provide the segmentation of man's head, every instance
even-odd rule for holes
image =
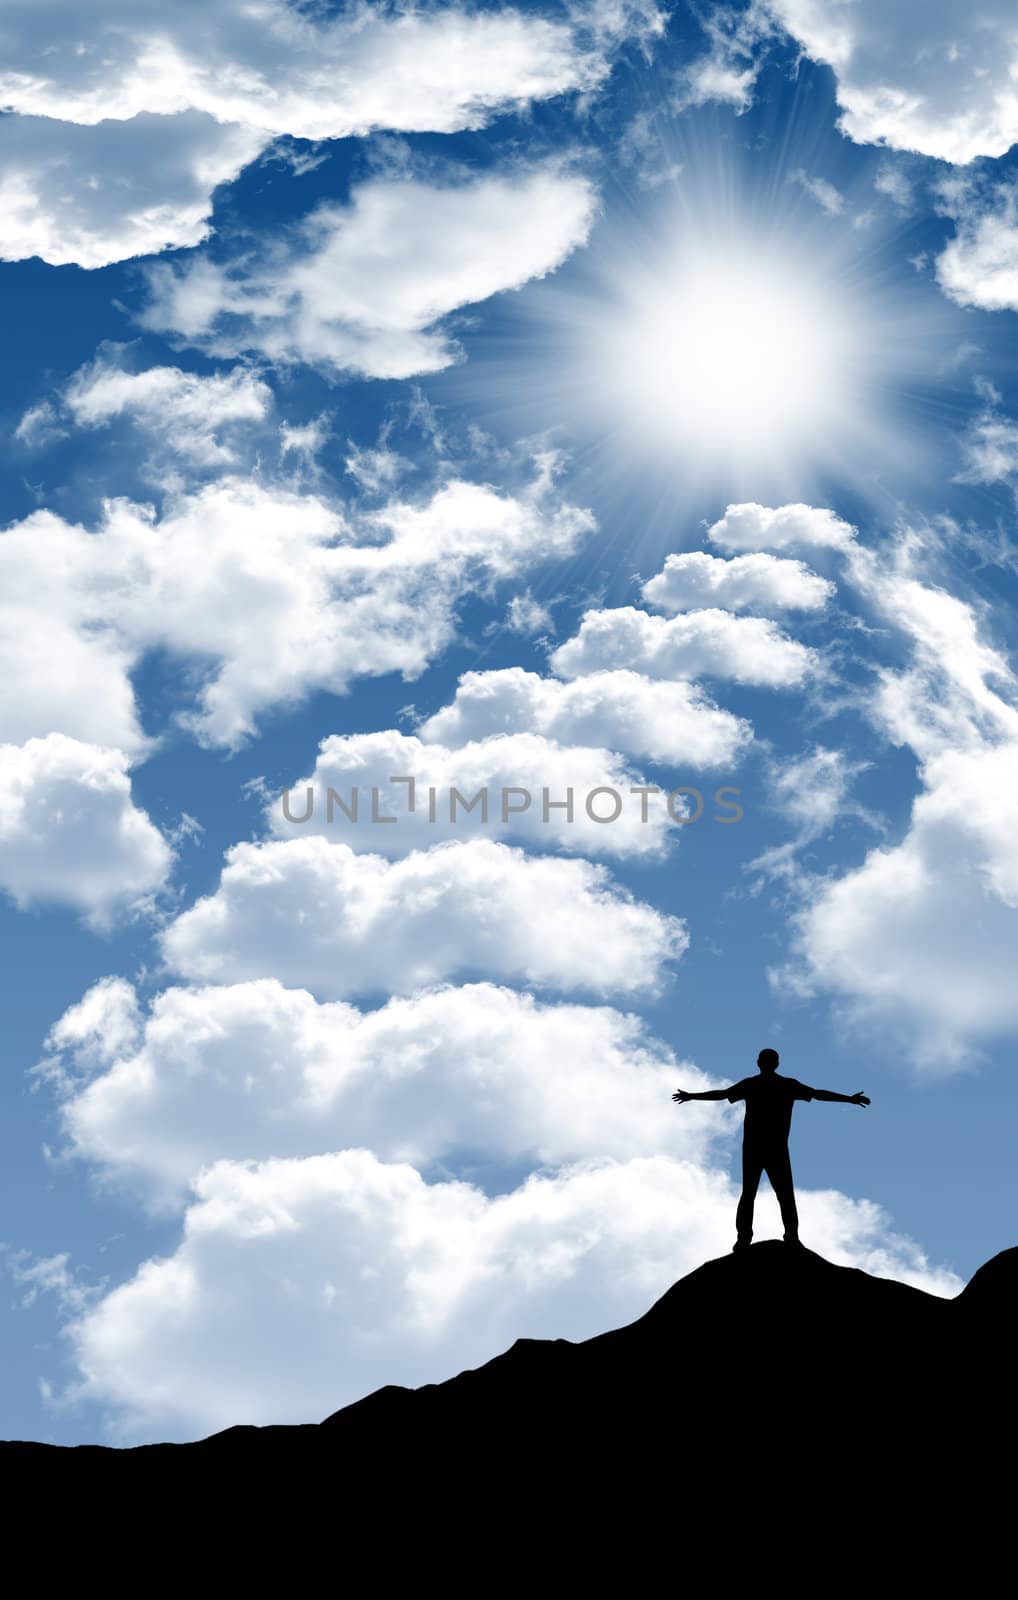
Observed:
[[[758,1068],[763,1072],[768,1074],[776,1072],[779,1064],[779,1053],[775,1050],[768,1047],[760,1051],[757,1060]]]

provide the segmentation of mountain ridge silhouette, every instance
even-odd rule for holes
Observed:
[[[13,1504],[48,1503],[71,1496],[78,1511],[115,1501],[122,1509],[186,1503],[207,1519],[229,1507],[261,1507],[276,1520],[262,1534],[270,1543],[285,1525],[343,1513],[362,1539],[384,1539],[388,1519],[425,1531],[453,1512],[464,1522],[460,1542],[504,1537],[504,1517],[554,1503],[563,1514],[564,1528],[544,1530],[556,1559],[565,1559],[568,1521],[597,1514],[629,1522],[667,1514],[677,1474],[684,1517],[710,1519],[716,1505],[745,1503],[737,1519],[759,1539],[786,1516],[826,1517],[831,1499],[855,1493],[928,1507],[953,1483],[947,1517],[986,1515],[997,1489],[988,1451],[993,1438],[1013,1453],[1014,1398],[1009,1380],[1018,1276],[1018,1246],[992,1257],[953,1300],[829,1261],[811,1251],[771,1241],[704,1264],[677,1281],[635,1321],[582,1341],[522,1339],[479,1367],[413,1390],[390,1384],[312,1424],[230,1427],[200,1441],[129,1448],[0,1442],[0,1464],[15,1487]],[[984,1388],[995,1372],[1004,1374],[990,1404]]]

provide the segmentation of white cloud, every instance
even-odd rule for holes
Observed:
[[[203,375],[188,373],[174,367],[155,367],[134,374],[101,359],[80,370],[67,385],[63,399],[77,426],[100,427],[117,417],[129,416],[147,429],[164,433],[177,452],[190,458],[198,465],[229,465],[234,458],[230,448],[217,437],[218,432],[232,424],[263,421],[272,405],[272,391],[255,375],[239,367],[224,374]]]
[[[108,1065],[136,1048],[140,1036],[141,1010],[134,987],[125,978],[107,977],[93,984],[80,1001],[67,1009],[50,1030],[46,1045],[59,1055],[66,1053],[78,1074]],[[63,1071],[55,1057],[46,1063],[46,1075],[63,1077]]]
[[[817,746],[792,758],[773,758],[768,764],[765,798],[767,807],[783,816],[793,829],[792,837],[767,848],[748,864],[748,870],[772,879],[783,880],[796,888],[808,887],[812,881],[799,863],[799,855],[803,848],[831,831],[838,822],[850,816],[876,827],[876,818],[849,795],[853,781],[870,763],[851,761],[844,750]]]
[[[914,198],[912,184],[901,162],[888,159],[881,164],[873,180],[875,190],[885,196],[899,212],[908,213],[914,208]]]
[[[790,759],[774,761],[767,772],[767,804],[778,811],[792,823],[802,839],[813,838],[830,829],[839,817],[845,814],[852,780],[865,768],[850,760],[844,751],[816,745],[812,750]]]
[[[719,5],[696,18],[708,39],[708,49],[681,69],[677,84],[676,105],[680,110],[715,102],[731,104],[740,115],[751,105],[764,47],[775,31],[773,22],[761,0],[750,0],[749,6],[739,7]]]
[[[288,808],[295,821],[288,822],[277,796],[266,810],[271,828],[282,837],[322,836],[363,851],[398,857],[450,838],[510,838],[541,846],[607,856],[662,855],[675,829],[661,791],[642,800],[630,792],[646,780],[609,750],[561,744],[534,733],[505,734],[448,748],[393,730],[328,738],[322,741],[314,770],[288,786]],[[346,810],[335,803],[329,816],[329,789],[343,800]],[[413,792],[407,783],[392,784],[393,777],[412,778]],[[618,809],[617,821],[598,821]],[[393,821],[374,821],[372,811]]]
[[[595,41],[603,45],[610,45],[631,39],[640,46],[645,59],[650,58],[654,42],[664,34],[667,28],[668,14],[652,0],[566,0],[566,10],[574,26],[583,33],[589,33]]]
[[[412,469],[412,462],[383,443],[377,448],[359,447],[351,442],[344,463],[345,470],[363,492],[373,495],[388,491]]]
[[[131,122],[103,121],[84,127],[38,117],[0,116],[0,259],[13,261],[37,256],[51,265],[75,264],[92,270],[126,258],[197,245],[209,235],[213,192],[219,184],[230,182],[259,154],[267,139],[249,128],[222,125],[210,115],[187,110],[179,115],[137,115]],[[10,106],[9,87],[2,100]]]
[[[681,955],[688,942],[683,923],[635,900],[600,867],[583,860],[533,856],[487,839],[447,843],[393,862],[313,837],[262,844],[241,843],[230,850],[217,890],[180,915],[163,934],[163,950],[171,969],[195,981],[238,982],[268,975],[327,999],[376,992],[405,993],[459,976],[603,994],[656,992],[666,978],[666,964]]]
[[[74,1273],[69,1252],[62,1252],[52,1256],[33,1259],[28,1251],[14,1251],[8,1246],[0,1246],[0,1258],[11,1277],[22,1292],[19,1297],[20,1306],[27,1309],[37,1303],[43,1295],[52,1295],[60,1311],[73,1316],[81,1313],[101,1294],[105,1285],[89,1285],[82,1282]],[[51,1391],[44,1381],[40,1386],[44,1395],[49,1397]]]
[[[0,532],[0,569],[9,598],[0,602],[0,738],[18,745],[33,737],[61,731],[82,742],[113,747],[139,755],[147,743],[138,720],[129,674],[135,658],[133,652],[94,616],[83,617],[74,595],[68,592],[67,573],[59,561],[76,539],[89,537],[46,512],[28,519],[28,533]],[[17,572],[32,574],[36,564],[47,567],[46,580],[18,585]]]
[[[353,190],[348,206],[323,205],[285,239],[273,241],[259,262],[245,255],[237,265],[218,268],[200,258],[176,270],[161,262],[149,268],[151,299],[141,318],[146,327],[175,333],[221,356],[253,349],[274,362],[309,361],[331,372],[350,370],[372,377],[397,378],[441,370],[459,359],[459,347],[438,324],[449,313],[548,274],[588,237],[596,200],[590,181],[555,164],[547,164],[532,171],[484,174],[461,183],[436,183],[402,176],[373,178]]]
[[[617,156],[623,165],[633,170],[637,181],[643,188],[654,189],[665,183],[673,183],[683,172],[683,163],[671,159],[669,150],[662,137],[661,122],[668,115],[669,109],[663,102],[635,114],[625,126],[616,145]]]
[[[595,672],[627,669],[660,678],[711,676],[768,687],[791,687],[801,683],[817,663],[813,651],[782,634],[769,619],[737,617],[718,609],[697,610],[670,618],[657,617],[632,607],[586,612],[577,635],[554,651],[549,660],[554,671],[568,679]]]
[[[550,611],[527,592],[512,596],[507,608],[506,615],[506,625],[510,631],[527,636],[555,633],[554,624]]]
[[[709,528],[708,537],[714,543],[727,550],[757,550],[762,547],[773,550],[806,547],[848,549],[854,541],[856,530],[829,510],[798,504],[769,508],[751,502],[728,506],[724,516]]]
[[[384,2],[330,18],[280,0],[176,0],[170,9],[154,0],[101,0],[84,10],[76,0],[7,0],[3,8],[0,141],[0,258],[40,255],[46,262],[95,268],[130,257],[196,245],[208,235],[215,187],[231,181],[281,134],[312,142],[366,135],[375,129],[445,133],[484,127],[496,115],[565,93],[590,94],[609,76],[614,52],[630,38],[647,47],[665,23],[653,4],[574,6],[571,16],[525,14],[515,7],[472,12],[455,5],[401,13]],[[308,171],[325,157],[298,149],[284,152],[296,173]]]
[[[101,429],[122,421],[134,427],[149,446],[153,456],[147,466],[164,486],[171,477],[174,458],[191,471],[222,472],[239,463],[239,440],[256,425],[265,422],[273,406],[272,389],[254,373],[242,367],[205,376],[170,366],[158,366],[135,372],[126,367],[127,347],[111,345],[73,375],[54,400],[29,408],[16,429],[16,438],[31,448],[44,447],[53,436],[65,436],[70,427]]]
[[[453,747],[499,734],[533,732],[566,744],[587,744],[662,763],[680,763],[694,767],[727,766],[737,760],[753,737],[749,723],[712,703],[697,686],[684,680],[660,681],[626,670],[595,672],[566,683],[517,668],[462,674],[453,702],[425,721],[419,729],[420,738]]]
[[[981,639],[975,614],[964,602],[910,576],[907,569],[891,573],[859,552],[854,576],[888,621],[911,636],[914,660],[904,671],[883,671],[872,712],[894,742],[910,746],[919,760],[922,787],[914,801],[907,831],[899,844],[871,850],[859,867],[808,885],[792,964],[776,977],[808,990],[825,990],[839,997],[850,1017],[895,1032],[919,1067],[944,1073],[967,1066],[983,1044],[1018,1029],[1018,1002],[1011,977],[1018,954],[1018,850],[1013,822],[1013,797],[1018,779],[1018,717],[1015,679],[1003,657]]]
[[[945,203],[956,223],[956,234],[936,259],[936,274],[939,285],[947,296],[963,306],[974,306],[984,310],[1018,310],[1018,187],[1012,182],[986,194],[965,185]]]
[[[323,447],[329,436],[330,428],[328,416],[324,414],[303,424],[280,424],[280,452],[283,457],[292,454],[312,468],[315,466],[317,454]]]
[[[986,484],[1010,480],[1018,471],[1018,423],[989,407],[969,422],[961,439],[964,463],[957,481]]]
[[[947,749],[977,750],[1018,737],[1018,713],[1014,706],[1018,683],[1005,654],[983,638],[978,613],[962,599],[915,576],[912,569],[922,552],[922,542],[908,535],[892,569],[862,549],[856,552],[851,567],[853,582],[890,623],[900,629],[913,646],[913,663],[900,671],[885,669],[879,673],[873,709],[876,720],[895,745],[910,745],[922,762],[937,756]]]
[[[791,174],[791,179],[810,195],[828,216],[840,215],[845,209],[845,199],[842,193],[826,179],[809,174],[802,169],[798,169]]]
[[[568,553],[594,524],[589,514],[557,501],[549,488],[546,461],[532,487],[515,497],[453,479],[424,502],[392,501],[350,523],[341,508],[321,498],[238,477],[221,478],[196,494],[179,496],[159,521],[148,506],[108,501],[95,532],[65,523],[51,512],[37,512],[0,534],[0,576],[4,591],[0,703],[2,734],[13,741],[55,730],[132,751],[141,744],[128,673],[146,651],[157,647],[201,667],[194,708],[186,714],[201,739],[236,746],[253,732],[259,715],[274,705],[296,702],[314,688],[342,692],[354,677],[397,671],[414,677],[450,642],[458,599],[541,561]]]
[[[918,1066],[943,1073],[969,1066],[974,1051],[996,1036],[1013,1035],[1018,1027],[1018,1004],[1012,979],[1018,952],[1018,856],[1014,836],[1012,799],[1018,779],[1018,743],[980,752],[946,752],[924,767],[924,790],[914,801],[908,832],[900,845],[871,851],[860,867],[820,887],[800,920],[798,950],[807,967],[807,985],[844,997],[855,1017],[878,1025],[890,1023],[904,1032]]]
[[[42,449],[58,439],[66,437],[68,431],[60,417],[57,407],[50,401],[46,400],[30,407],[24,412],[12,435],[18,442],[30,449]]]
[[[635,1319],[680,1276],[730,1248],[735,1194],[721,1173],[656,1154],[624,1162],[592,1161],[532,1176],[518,1188],[491,1199],[464,1181],[427,1184],[410,1165],[381,1163],[368,1150],[346,1150],[298,1160],[217,1164],[201,1174],[177,1252],[148,1262],[71,1324],[69,1333],[82,1378],[73,1392],[114,1412],[110,1433],[117,1442],[193,1437],[239,1422],[262,1424],[312,1421],[389,1382],[412,1386],[439,1381],[501,1353],[518,1337],[582,1339]],[[962,1287],[954,1275],[932,1269],[913,1243],[894,1234],[879,1207],[831,1192],[800,1195],[804,1237],[825,1257],[948,1295]],[[770,1193],[759,1204],[760,1231],[778,1231]]]
[[[795,37],[811,57],[835,69],[841,129],[856,142],[886,145],[955,163],[968,163],[981,156],[1000,157],[1018,140],[1018,95],[1014,92],[1018,66],[1018,22],[1011,0],[988,0],[963,12],[953,0],[900,0],[892,6],[881,0],[766,0],[772,13]]]
[[[715,606],[734,611],[750,608],[820,610],[835,592],[834,584],[816,574],[801,561],[774,557],[766,553],[754,553],[725,560],[700,551],[668,555],[663,570],[642,586],[642,599],[664,611],[673,612]]]
[[[168,10],[156,0],[102,0],[85,10],[73,0],[55,0],[42,9],[32,0],[7,0],[4,9],[4,59],[0,77],[0,100],[11,110],[83,124],[195,110],[224,123],[312,140],[343,138],[380,129],[445,133],[484,126],[494,113],[573,90],[595,89],[610,68],[604,50],[638,28],[637,8],[616,8],[615,27],[597,26],[602,49],[583,43],[582,31],[553,16],[527,15],[512,7],[471,13],[455,6],[400,13],[380,4],[345,15],[319,15],[277,0],[253,6],[244,0],[179,0]]]
[[[163,886],[171,867],[172,851],[147,814],[133,804],[126,757],[121,751],[82,743],[56,733],[42,739],[30,739],[24,746],[0,745],[0,886],[22,910],[33,905],[64,904],[78,908],[94,926],[105,927],[116,913],[127,909]]]
[[[143,1020],[131,987],[110,979],[95,986],[54,1028],[47,1044],[64,1054],[61,1125],[75,1154],[136,1186],[156,1204],[183,1205],[191,1179],[214,1161],[301,1157],[344,1146],[370,1148],[380,1159],[495,1173],[600,1156],[622,1159],[654,1154],[702,1162],[714,1139],[732,1133],[737,1116],[700,1106],[675,1114],[669,1098],[679,1069],[670,1051],[648,1035],[641,1019],[606,1007],[540,1004],[530,996],[488,984],[434,990],[363,1013],[342,1002],[319,1004],[307,993],[269,979],[231,986],[163,991]],[[695,1067],[683,1062],[681,1081],[699,1089],[712,1085]]]

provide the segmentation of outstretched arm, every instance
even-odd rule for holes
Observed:
[[[846,1095],[833,1091],[814,1089],[812,1097],[816,1100],[867,1106],[871,1103],[870,1098],[861,1092],[857,1092],[852,1095]]]
[[[728,1091],[724,1089],[699,1092],[691,1092],[680,1090],[672,1094],[672,1099],[680,1104],[691,1100],[712,1101],[725,1100],[728,1096]]]

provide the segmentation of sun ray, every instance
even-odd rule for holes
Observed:
[[[728,140],[664,151],[669,180],[646,189],[606,181],[604,213],[587,247],[561,272],[513,297],[487,328],[467,337],[470,360],[436,384],[438,392],[504,437],[547,432],[572,456],[575,474],[602,516],[625,505],[631,555],[674,542],[677,518],[710,515],[732,500],[824,501],[844,485],[886,518],[915,486],[943,475],[944,442],[971,402],[972,369],[956,357],[967,337],[964,316],[907,259],[900,216],[872,211],[874,152],[852,152],[853,169],[825,211],[803,177],[806,133],[763,161]]]

